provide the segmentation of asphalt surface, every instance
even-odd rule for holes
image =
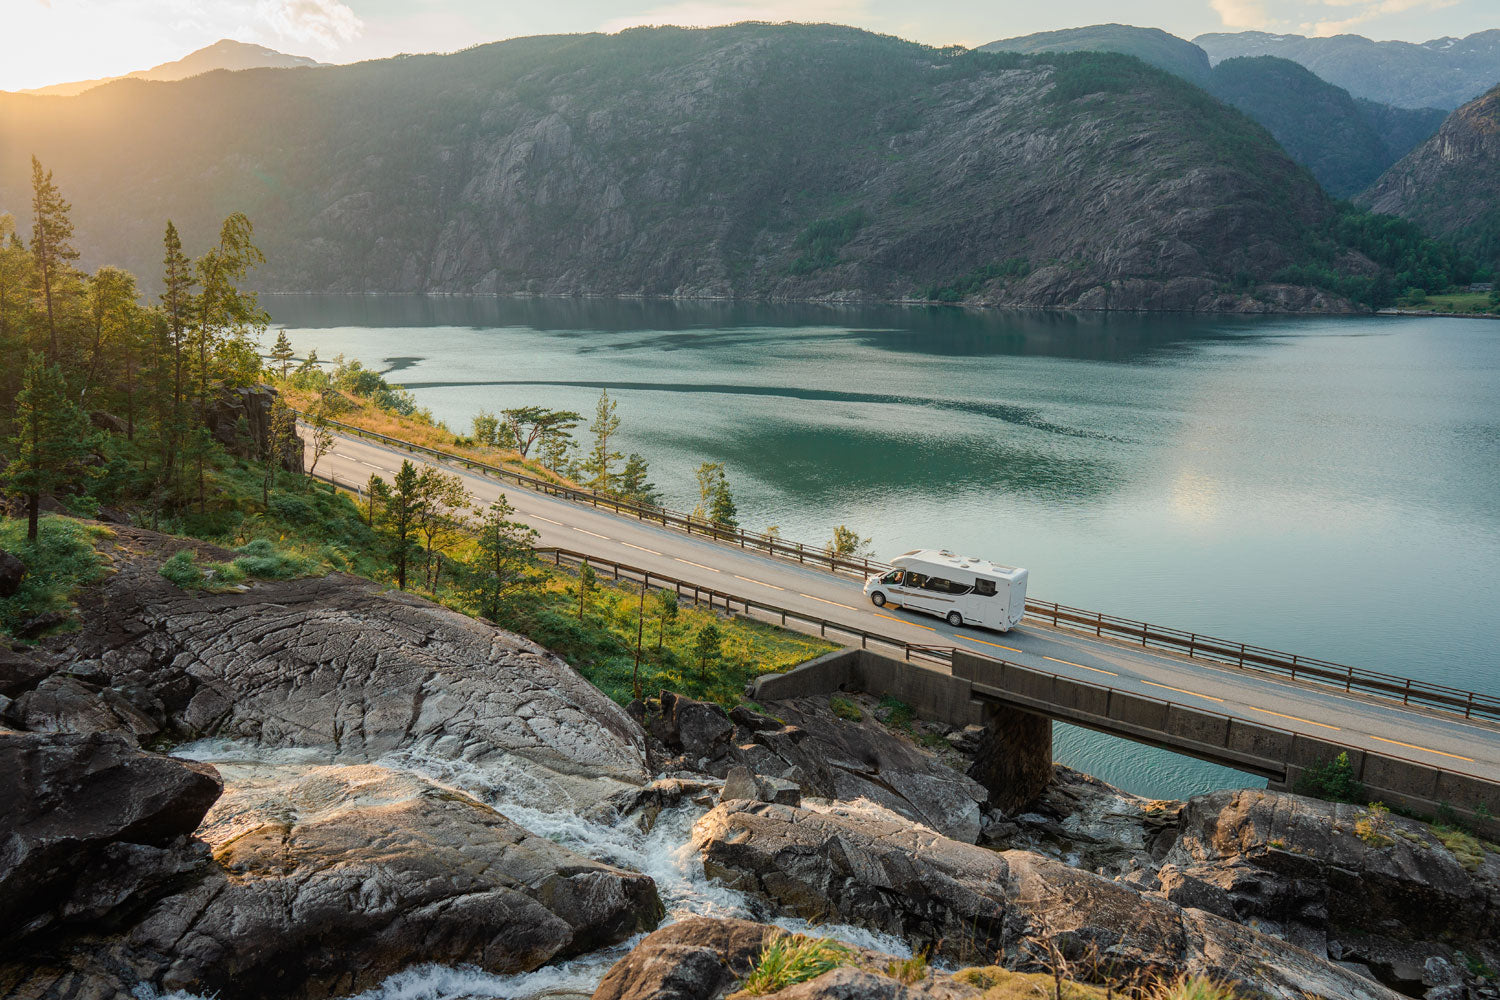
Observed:
[[[340,436],[318,463],[317,473],[349,486],[363,485],[373,473],[390,480],[404,459],[460,474],[475,499],[487,503],[503,492],[521,520],[539,532],[538,545],[568,549],[744,598],[916,644],[959,647],[1073,678],[1381,753],[1500,781],[1500,726],[1242,670],[1026,622],[1004,634],[971,627],[954,628],[938,618],[893,607],[875,608],[862,592],[864,582],[564,499],[551,497],[362,439]]]

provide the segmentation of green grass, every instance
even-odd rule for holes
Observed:
[[[984,990],[980,1000],[1051,1000],[1060,993],[1061,1000],[1106,1000],[1111,994],[1103,987],[1081,984],[1065,978],[1059,983],[1051,976],[1044,973],[1030,973],[1012,971],[996,966],[965,968],[954,974],[953,979],[962,984]]]
[[[1403,310],[1442,313],[1463,313],[1500,315],[1500,306],[1493,303],[1489,292],[1465,292],[1461,293],[1428,293],[1422,302],[1399,304]]]
[[[918,953],[906,959],[896,959],[886,964],[885,971],[887,975],[903,984],[908,985],[921,981],[927,977],[929,970],[929,963],[927,957],[924,953]]]
[[[834,715],[838,718],[853,722],[863,722],[864,715],[860,708],[850,699],[840,696],[831,696],[829,701],[830,709]]]
[[[65,517],[47,516],[40,519],[38,539],[35,544],[26,542],[26,521],[22,519],[0,519],[0,547],[19,558],[26,567],[27,571],[16,594],[0,601],[0,632],[12,635],[27,622],[40,615],[70,610],[78,589],[103,578],[107,571],[105,560],[96,549],[97,540],[111,535],[107,527],[86,525]]]
[[[882,722],[889,728],[909,733],[914,716],[914,710],[912,706],[892,696],[887,695],[880,699],[879,708],[883,714]]]
[[[267,539],[257,538],[236,549],[236,558],[227,562],[206,562],[200,565],[191,549],[180,550],[162,564],[158,571],[161,575],[183,589],[226,590],[237,586],[250,579],[282,580],[317,575],[327,571],[328,566],[324,561],[279,548]]]
[[[855,953],[846,945],[830,939],[778,933],[765,943],[753,969],[740,984],[741,992],[755,997],[777,992],[789,986],[810,980],[854,961]]]

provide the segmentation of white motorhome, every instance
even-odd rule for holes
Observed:
[[[1028,570],[993,563],[973,557],[958,556],[949,551],[921,549],[905,553],[893,559],[891,572],[868,578],[864,591],[877,607],[893,604],[943,617],[951,626],[974,625],[1005,632],[1020,622],[1024,611]]]

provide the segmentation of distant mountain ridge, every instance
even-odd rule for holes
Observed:
[[[1496,268],[1500,268],[1500,85],[1454,112],[1435,135],[1388,170],[1359,200],[1375,211],[1404,216],[1433,235],[1449,238]]]
[[[1029,35],[983,45],[985,51],[1053,52],[1070,51],[1110,51],[1133,56],[1194,83],[1247,114],[1269,130],[1295,160],[1309,168],[1329,192],[1346,198],[1364,189],[1388,167],[1438,128],[1446,113],[1437,109],[1412,110],[1359,100],[1292,60],[1272,56],[1238,57],[1211,64],[1208,53],[1193,43],[1157,29],[1115,23]]]
[[[47,96],[74,96],[99,86],[124,79],[175,81],[220,69],[233,71],[260,68],[284,68],[325,65],[311,58],[286,54],[263,46],[226,39],[190,53],[182,58],[121,76],[69,82],[20,91],[24,94]]]
[[[1254,31],[1204,34],[1193,39],[1215,64],[1232,57],[1269,55],[1289,59],[1303,65],[1323,79],[1349,91],[1353,96],[1404,108],[1435,107],[1450,111],[1500,84],[1500,28],[1477,32],[1462,38],[1444,37],[1421,43],[1397,41],[1377,42],[1363,36],[1346,34],[1329,37],[1307,37]]]
[[[162,224],[172,217],[191,249],[210,239],[225,211],[247,211],[269,261],[256,277],[263,290],[430,292],[843,301],[912,299],[1039,307],[1235,311],[1348,309],[1347,301],[1276,277],[1318,257],[1363,277],[1378,267],[1327,242],[1333,204],[1261,127],[1178,78],[1117,54],[1077,53],[1030,56],[942,50],[840,26],[747,24],[715,29],[634,29],[617,34],[521,38],[445,56],[414,56],[304,72],[215,73],[168,85],[112,84],[69,99],[0,94],[0,125],[11,149],[40,156],[74,205],[86,264],[121,263],[150,282],[160,269]],[[19,154],[0,160],[0,207],[25,215],[29,163]]]

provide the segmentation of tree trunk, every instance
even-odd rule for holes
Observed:
[[[39,493],[33,492],[27,495],[28,532],[27,537],[28,542],[34,543],[38,540],[39,524]]]

